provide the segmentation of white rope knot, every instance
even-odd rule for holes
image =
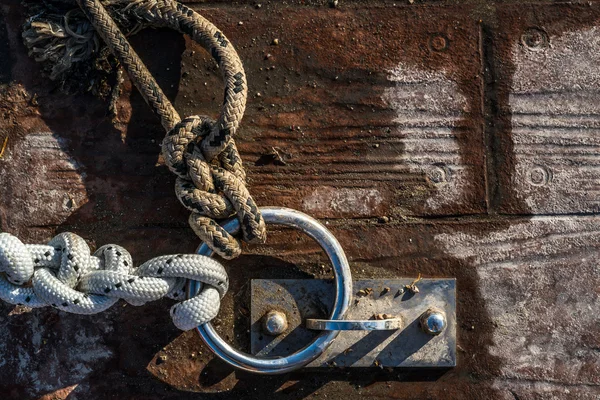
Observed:
[[[241,223],[244,239],[249,242],[264,242],[266,235],[265,225],[258,208],[247,190],[245,183],[245,174],[238,151],[232,140],[211,162],[204,155],[204,142],[208,140],[210,132],[214,130],[215,121],[203,116],[192,116],[181,121],[167,134],[162,144],[163,157],[170,170],[178,176],[175,187],[176,194],[181,203],[192,213],[188,222],[199,237],[224,258],[231,259],[237,257],[241,252],[240,243],[213,220],[224,219],[237,213]]]
[[[25,245],[18,238],[6,233],[0,233],[0,273],[0,298],[8,303],[23,305],[34,308],[48,306],[76,314],[94,314],[106,310],[120,299],[137,306],[165,297],[183,299],[186,279],[193,279],[204,283],[202,290],[193,298],[183,301],[171,307],[171,315],[174,323],[179,329],[188,330],[212,320],[218,313],[221,299],[228,289],[228,277],[223,266],[211,258],[195,254],[184,254],[163,256],[152,259],[135,269],[129,251],[117,245],[102,246],[92,256],[85,240],[72,233],[63,233],[55,237],[46,245]]]

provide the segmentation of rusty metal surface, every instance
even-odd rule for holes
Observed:
[[[354,282],[354,301],[344,320],[368,320],[380,315],[403,319],[403,328],[391,331],[342,331],[333,343],[321,357],[309,364],[309,368],[327,367],[384,368],[410,367],[443,368],[454,367],[456,362],[456,314],[455,281],[451,279],[426,279],[418,282],[419,294],[403,290],[415,279],[362,279]],[[265,356],[282,356],[298,350],[310,342],[317,332],[305,328],[306,318],[326,318],[333,303],[333,286],[331,281],[309,279],[285,280],[260,279],[251,281],[251,353]],[[419,326],[419,317],[432,306],[444,311],[447,317],[448,326],[439,336],[431,336],[423,332]],[[264,334],[261,324],[262,317],[271,310],[284,312],[289,322],[285,333],[275,337]]]
[[[277,377],[258,378],[233,371],[211,357],[194,333],[181,334],[170,324],[167,301],[140,307],[116,307],[97,317],[78,317],[51,310],[29,310],[0,305],[0,388],[4,399],[30,399],[333,398],[474,399],[597,399],[600,395],[600,300],[597,255],[600,248],[596,198],[598,73],[596,27],[600,25],[600,2],[438,1],[340,1],[337,9],[318,1],[260,2],[196,2],[192,6],[218,25],[237,47],[248,72],[251,96],[238,141],[248,172],[251,189],[259,204],[296,207],[325,221],[345,248],[355,279],[415,276],[457,278],[457,367],[446,372],[333,371],[329,374],[305,372]],[[19,0],[0,0],[0,139],[9,138],[0,162],[0,228],[31,242],[43,242],[59,231],[73,231],[88,239],[93,248],[114,241],[127,247],[138,263],[159,254],[193,252],[199,243],[186,225],[187,213],[173,197],[173,177],[157,157],[164,131],[128,81],[112,115],[105,102],[87,94],[64,96],[59,85],[46,79],[20,43],[20,26],[25,17]],[[315,244],[291,231],[271,231],[268,245],[245,248],[245,256],[228,264],[232,284],[219,319],[219,331],[239,348],[249,350],[249,279],[329,278],[327,263]],[[142,31],[131,40],[181,114],[215,114],[221,94],[220,74],[202,49],[170,31]],[[274,162],[273,147],[284,161]]]

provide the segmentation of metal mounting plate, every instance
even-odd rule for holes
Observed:
[[[343,331],[322,356],[308,365],[308,367],[436,367],[448,368],[456,365],[456,300],[454,279],[423,279],[418,283],[419,293],[413,294],[403,289],[405,285],[409,285],[414,279],[368,279],[355,281],[353,285],[354,299],[344,319],[368,319],[378,314],[402,316],[405,328],[395,331]],[[283,356],[298,350],[310,342],[319,332],[305,329],[304,322],[306,318],[326,318],[332,306],[335,291],[332,281],[307,279],[259,279],[251,281],[251,353],[260,356]],[[419,316],[430,307],[435,307],[446,312],[447,327],[439,336],[432,336],[422,332],[419,326]],[[286,313],[288,326],[284,333],[275,337],[264,334],[261,325],[261,318],[272,309]],[[365,296],[356,295],[360,290],[372,288],[372,293]]]

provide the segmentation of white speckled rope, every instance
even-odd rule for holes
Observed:
[[[7,233],[0,233],[0,273],[0,299],[12,304],[25,305],[32,308],[50,306],[72,313],[83,314],[93,314],[106,310],[121,299],[133,305],[140,305],[166,296],[175,299],[183,299],[186,278],[204,282],[203,290],[196,296],[172,306],[171,315],[174,323],[179,329],[188,330],[211,320],[218,312],[221,300],[228,288],[228,278],[223,266],[211,258],[195,254],[182,254],[153,258],[134,270],[131,256],[124,248],[114,245],[101,246],[92,256],[85,240],[72,233],[63,233],[55,237],[46,245],[25,245],[16,237]]]

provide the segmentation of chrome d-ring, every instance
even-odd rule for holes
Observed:
[[[341,246],[335,237],[317,220],[301,212],[287,208],[272,207],[260,209],[266,223],[293,227],[302,231],[319,243],[331,261],[335,277],[336,294],[333,308],[329,320],[337,320],[342,319],[350,304],[352,288],[352,282],[351,273],[348,262]],[[321,355],[338,335],[340,331],[325,331],[315,338],[310,344],[293,354],[283,357],[258,357],[238,351],[232,347],[221,338],[210,323],[206,323],[197,327],[199,334],[208,347],[219,357],[234,367],[247,371],[262,374],[275,374],[288,372],[300,368],[309,363]],[[223,228],[234,235],[239,229],[239,219],[233,219],[223,224]],[[193,296],[201,288],[201,283],[191,280],[188,289],[188,297]],[[196,252],[209,257],[213,252],[203,243]]]

